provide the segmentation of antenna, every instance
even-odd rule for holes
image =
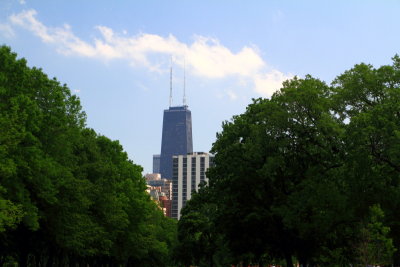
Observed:
[[[172,94],[172,57],[171,55],[170,70],[170,94],[169,103],[169,107],[173,106],[172,105],[172,99],[173,101]]]
[[[183,79],[184,77],[183,82],[183,106],[186,106],[186,97],[185,82],[185,66],[186,68],[185,57],[184,59],[184,75]]]

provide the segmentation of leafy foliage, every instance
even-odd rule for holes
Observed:
[[[215,166],[207,172],[210,180],[208,189],[201,192],[183,210],[178,235],[182,244],[190,244],[187,255],[198,255],[196,251],[205,242],[200,238],[211,229],[217,234],[214,239],[209,241],[222,240],[214,250],[226,248],[233,257],[230,263],[261,263],[284,259],[287,266],[293,266],[293,258],[303,266],[342,266],[350,264],[399,264],[400,228],[398,213],[400,196],[399,180],[400,162],[399,144],[400,122],[400,57],[394,56],[392,65],[375,69],[370,65],[360,64],[338,76],[330,86],[308,75],[303,79],[295,78],[283,83],[283,87],[269,99],[254,99],[244,113],[233,117],[231,121],[224,122],[212,149],[215,156]],[[203,210],[211,206],[216,212],[208,213]],[[193,256],[190,263],[197,264],[198,260]],[[207,228],[202,227],[204,221],[209,223]]]
[[[375,205],[370,208],[370,215],[367,219],[367,221],[363,223],[360,229],[360,236],[358,244],[356,244],[356,248],[359,261],[363,267],[371,263],[374,265],[387,265],[391,264],[392,260],[392,256],[395,250],[396,250],[393,245],[392,240],[388,235],[390,231],[390,228],[383,225],[382,221],[384,217],[384,214],[379,205]]]
[[[79,99],[71,93],[66,85],[62,85],[55,79],[50,79],[40,69],[28,67],[24,59],[20,59],[5,46],[0,49],[0,246],[0,261],[14,259],[20,266],[35,265],[87,265],[118,264],[148,266],[168,266],[171,262],[171,250],[176,238],[176,223],[164,217],[160,211],[145,192],[145,182],[141,174],[142,168],[130,161],[118,141],[113,141],[85,127],[85,114],[81,109]]]

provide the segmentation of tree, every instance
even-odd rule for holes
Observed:
[[[326,241],[326,234],[337,230],[348,220],[347,215],[346,199],[343,195],[345,188],[341,187],[342,179],[340,168],[343,164],[342,136],[343,130],[339,122],[331,113],[330,87],[308,75],[305,79],[295,79],[285,82],[283,88],[270,99],[257,99],[249,106],[244,114],[234,117],[232,122],[226,122],[211,151],[216,154],[215,161],[216,167],[210,171],[210,188],[217,194],[224,192],[218,208],[221,212],[218,219],[219,230],[226,233],[232,250],[239,254],[253,253],[256,259],[266,252],[285,259],[290,266],[292,256],[297,256],[302,264],[311,263],[314,256],[321,252],[317,249]],[[338,212],[344,216],[337,216]]]
[[[224,245],[224,241],[220,233],[216,232],[216,227],[213,220],[215,218],[217,211],[217,207],[211,198],[213,197],[210,193],[208,188],[202,183],[198,193],[193,192],[192,197],[181,211],[181,217],[178,223],[178,245],[176,248],[176,257],[179,262],[186,266],[188,265],[211,266],[223,266],[230,263],[231,258],[229,252]]]
[[[378,239],[386,253],[378,249],[373,252],[380,253],[373,262],[391,264],[392,240],[395,248],[400,246],[400,227],[398,210],[400,206],[400,182],[399,178],[400,164],[400,56],[394,56],[392,65],[375,69],[370,65],[360,64],[338,76],[330,86],[308,75],[303,79],[295,78],[283,83],[283,87],[269,99],[256,99],[249,105],[244,113],[233,117],[231,121],[223,123],[222,132],[218,134],[212,150],[215,155],[215,167],[209,170],[210,186],[208,190],[215,202],[204,199],[203,207],[213,202],[217,211],[213,216],[196,215],[197,207],[188,207],[185,213],[191,215],[189,222],[194,225],[210,219],[227,244],[230,251],[242,261],[256,261],[267,255],[271,258],[285,259],[288,266],[292,266],[294,256],[302,266],[322,265],[327,266],[339,266],[357,262],[361,247],[370,255]],[[400,253],[396,249],[394,264],[400,263]],[[358,249],[354,249],[354,240],[361,240]]]
[[[15,227],[20,221],[23,216],[22,209],[20,205],[16,205],[12,202],[11,201],[0,198],[0,233],[6,231],[6,229]],[[0,192],[6,190],[0,186]]]
[[[382,221],[385,215],[379,205],[375,205],[370,207],[370,214],[368,219],[363,224],[360,229],[359,240],[356,245],[356,249],[359,262],[361,266],[376,265],[388,265],[392,263],[393,254],[396,250],[393,245],[392,239],[388,236],[390,228],[383,225]]]
[[[346,170],[350,201],[354,210],[356,218],[362,219],[369,216],[369,208],[378,203],[385,214],[384,224],[390,227],[393,240],[396,247],[400,245],[399,235],[400,229],[398,212],[396,212],[400,206],[400,185],[399,174],[400,158],[399,149],[400,141],[399,137],[400,125],[399,107],[400,91],[400,58],[396,55],[393,59],[393,64],[374,68],[370,65],[360,64],[338,76],[333,83],[333,98],[335,102],[336,114],[343,120],[346,132],[345,141],[347,153],[346,162]],[[400,264],[400,255],[398,250],[395,254],[395,265]]]
[[[55,78],[50,80],[41,69],[29,68],[25,60],[20,58],[7,47],[1,46],[0,51],[0,228],[0,264],[5,259],[18,262],[19,266],[33,265],[37,266],[68,265],[109,265],[124,264],[130,266],[168,266],[171,258],[171,249],[176,239],[176,225],[170,220],[166,219],[145,192],[145,181],[141,174],[142,168],[132,162],[118,141],[113,141],[85,127],[85,114],[81,109],[79,99],[71,93],[67,85],[61,85]]]

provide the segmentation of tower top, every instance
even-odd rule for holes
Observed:
[[[169,107],[173,106],[172,105],[173,98],[172,97],[172,57],[171,55],[170,70],[170,92],[169,103]]]
[[[186,103],[186,97],[185,82],[186,78],[185,74],[185,70],[186,66],[185,57],[184,59],[184,70],[183,85],[183,106],[184,106],[188,105]]]
[[[186,89],[186,60],[184,57],[183,70],[183,100],[182,107],[186,107],[187,108]],[[173,59],[171,55],[170,62],[170,87],[169,104],[169,108],[173,107],[173,97],[172,93],[173,87],[172,89],[173,77],[173,67],[172,69]]]

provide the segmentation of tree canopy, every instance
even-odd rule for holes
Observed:
[[[359,265],[400,264],[400,226],[399,221],[400,179],[400,57],[394,56],[392,65],[375,68],[370,65],[360,64],[338,76],[330,85],[309,75],[302,78],[296,77],[283,83],[283,87],[269,99],[254,99],[244,113],[224,122],[211,151],[215,156],[215,166],[208,171],[209,188],[198,195],[207,194],[206,198],[199,196],[188,202],[178,224],[179,234],[186,233],[180,242],[197,241],[189,247],[195,248],[202,245],[204,241],[195,238],[212,230],[221,246],[215,248],[215,252],[227,250],[232,263],[257,263],[286,261],[286,266],[293,266],[295,260],[303,266],[341,266],[347,264]],[[205,230],[199,226],[195,232],[189,230],[201,222],[208,222]],[[200,217],[195,217],[198,212],[211,206],[215,212],[202,212]]]
[[[145,181],[141,174],[142,168],[131,161],[119,143],[99,134],[85,126],[86,116],[82,109],[78,98],[70,92],[69,88],[55,79],[50,79],[41,69],[28,67],[25,59],[19,59],[7,46],[1,46],[0,51],[0,249],[0,265],[16,261],[20,266],[85,265],[110,265],[123,264],[129,266],[170,266],[171,252],[176,240],[176,224],[173,220],[166,218],[145,191]]]

